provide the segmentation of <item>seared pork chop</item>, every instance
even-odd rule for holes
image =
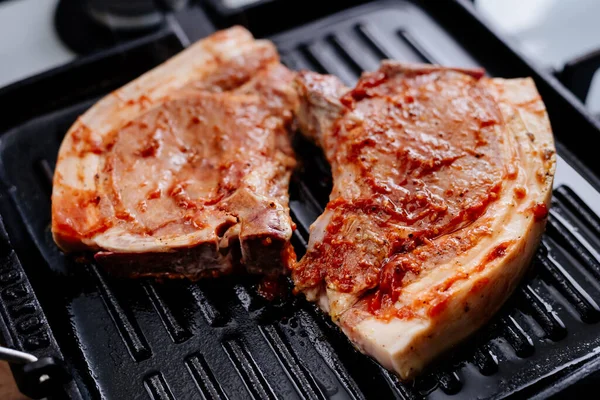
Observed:
[[[465,70],[385,61],[377,72],[363,74],[356,87],[349,91],[334,77],[302,72],[295,82],[300,98],[298,116],[301,131],[321,145],[332,168],[334,186],[326,210],[311,227],[308,251],[291,273],[297,289],[331,316],[356,347],[405,379],[411,379],[434,358],[483,325],[511,294],[530,262],[544,229],[555,167],[554,144],[546,110],[531,79],[489,79],[479,70]]]
[[[89,250],[97,252],[95,257],[113,273],[125,276],[185,277],[193,279],[227,273],[241,263],[249,272],[277,275],[296,259],[291,245],[292,224],[288,210],[288,183],[295,164],[288,136],[297,97],[291,85],[293,74],[279,63],[278,54],[271,42],[254,39],[246,30],[236,27],[215,34],[194,44],[168,61],[100,100],[79,118],[67,133],[59,152],[52,192],[52,230],[55,241],[66,252]]]

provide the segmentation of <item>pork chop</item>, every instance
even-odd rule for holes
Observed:
[[[93,251],[96,259],[112,273],[123,276],[186,277],[192,279],[228,273],[241,264],[248,272],[275,275],[283,272],[296,259],[290,243],[292,228],[288,207],[288,184],[295,162],[288,135],[293,121],[292,114],[297,98],[291,84],[294,74],[279,63],[277,51],[271,42],[255,39],[244,28],[234,27],[199,41],[166,62],[103,98],[82,115],[67,132],[60,149],[54,177],[52,199],[52,233],[57,244],[64,252]]]
[[[384,61],[377,72],[363,74],[354,90],[347,90],[336,78],[302,71],[295,83],[300,99],[297,114],[301,131],[322,147],[331,166],[334,184],[327,208],[311,227],[308,251],[291,272],[296,289],[327,312],[355,346],[404,379],[410,379],[441,353],[481,327],[507,299],[528,267],[545,226],[555,166],[555,148],[546,109],[531,79],[489,79],[479,70],[466,70]]]

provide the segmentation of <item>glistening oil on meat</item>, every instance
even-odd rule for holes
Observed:
[[[545,220],[542,210],[549,202],[555,160],[531,156],[553,150],[552,134],[540,97],[530,80],[485,79],[481,70],[464,70],[384,61],[379,71],[363,74],[355,88],[347,89],[333,77],[323,77],[306,71],[294,81],[300,96],[299,122],[302,131],[322,148],[331,165],[334,184],[327,208],[312,226],[307,253],[292,271],[296,289],[327,312],[356,346],[405,379],[413,377],[435,357],[482,325],[510,295],[529,263],[543,231]],[[543,180],[537,179],[539,170],[545,171]]]

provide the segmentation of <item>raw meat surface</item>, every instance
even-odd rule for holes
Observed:
[[[298,115],[301,131],[322,147],[331,165],[334,185],[327,207],[311,228],[308,252],[292,270],[296,289],[321,306],[360,349],[408,380],[432,359],[483,324],[505,301],[526,269],[545,226],[555,164],[553,140],[545,109],[531,79],[504,80],[484,78],[482,70],[465,70],[384,61],[379,71],[363,74],[356,87],[349,91],[334,77],[302,72],[295,82],[300,97]]]
[[[170,60],[102,99],[76,121],[67,134],[61,147],[55,172],[52,201],[52,230],[56,242],[65,251],[91,250],[105,267],[117,275],[197,278],[227,273],[239,265],[251,272],[275,275],[283,272],[296,259],[290,243],[292,228],[288,207],[288,184],[295,162],[289,139],[296,99],[291,83],[294,75],[279,63],[278,54],[271,42],[253,39],[243,28],[235,27],[201,40]]]

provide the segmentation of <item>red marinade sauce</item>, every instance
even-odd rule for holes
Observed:
[[[534,217],[535,221],[540,221],[545,219],[548,215],[548,209],[545,203],[538,203],[531,207]]]
[[[348,194],[340,187],[334,187],[327,209],[330,215],[322,240],[309,251],[294,270],[296,284],[315,287],[324,280],[329,287],[344,293],[370,292],[368,311],[377,315],[392,312],[404,286],[417,277],[430,256],[416,259],[414,267],[399,266],[383,272],[386,261],[398,254],[409,252],[440,236],[461,230],[476,221],[499,196],[504,181],[505,157],[498,129],[503,130],[502,115],[495,100],[475,75],[445,70],[427,70],[400,72],[385,69],[363,76],[355,89],[347,93],[340,101],[349,109],[334,125],[332,132],[326,133],[323,142],[336,181],[351,165],[356,185]]]
[[[257,293],[266,300],[271,301],[283,297],[286,291],[286,286],[281,280],[281,278],[264,277],[257,286]]]

